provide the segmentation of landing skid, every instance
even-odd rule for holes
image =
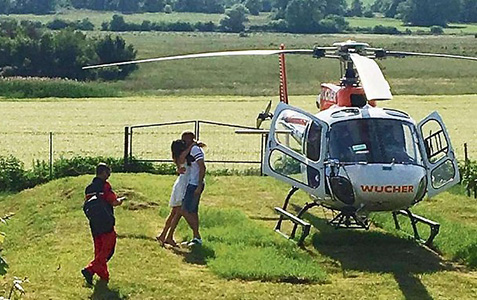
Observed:
[[[414,238],[418,241],[423,243],[427,246],[431,247],[434,239],[439,232],[440,224],[431,220],[427,219],[423,217],[412,213],[408,209],[396,211],[392,213],[395,224],[396,230],[401,230],[401,228],[397,216],[398,214],[408,216],[410,220],[414,235]],[[421,223],[429,225],[431,231],[429,236],[426,241],[420,237],[417,226],[417,223]]]

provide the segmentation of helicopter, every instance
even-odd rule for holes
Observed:
[[[303,228],[297,244],[302,245],[312,226],[302,217],[311,207],[321,206],[337,213],[328,223],[337,228],[352,228],[369,229],[370,223],[369,214],[373,212],[391,212],[397,229],[401,229],[397,215],[407,216],[412,226],[414,238],[430,247],[439,230],[440,224],[411,212],[410,208],[425,199],[433,197],[460,182],[458,165],[448,132],[440,115],[435,111],[419,122],[414,121],[407,112],[377,106],[378,102],[392,100],[391,89],[376,60],[391,57],[402,57],[413,56],[451,58],[477,61],[477,57],[443,54],[394,51],[370,47],[369,44],[349,40],[328,46],[316,46],[311,49],[284,49],[283,44],[279,50],[244,50],[190,54],[87,66],[82,69],[88,69],[139,63],[201,58],[234,56],[278,55],[280,64],[280,102],[272,115],[270,102],[264,112],[260,113],[257,119],[257,130],[243,130],[236,133],[255,133],[264,135],[266,143],[263,165],[264,173],[291,186],[282,206],[274,209],[280,216],[274,230],[293,240],[299,225]],[[316,59],[328,58],[340,61],[341,76],[339,84],[323,83],[316,103],[319,112],[314,114],[289,105],[285,61],[285,55],[306,55]],[[312,201],[306,203],[296,215],[287,210],[291,198],[298,189],[306,192]],[[291,235],[280,232],[283,220],[289,220],[294,224]],[[422,239],[417,226],[418,222],[430,227],[428,239]],[[259,130],[260,125],[266,119],[271,119],[270,130]]]

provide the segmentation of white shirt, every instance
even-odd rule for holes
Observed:
[[[199,185],[199,181],[200,169],[198,164],[197,161],[202,160],[204,160],[204,152],[199,146],[195,145],[191,148],[190,154],[195,160],[192,162],[190,167],[189,184],[190,184],[198,186]]]

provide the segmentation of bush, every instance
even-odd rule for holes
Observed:
[[[60,158],[55,160],[52,165],[51,176],[50,175],[50,167],[48,162],[38,160],[33,162],[32,170],[24,170],[24,163],[12,156],[4,157],[0,155],[0,191],[15,192],[41,184],[47,182],[52,179],[89,174],[94,174],[96,166],[101,162],[108,164],[111,168],[113,172],[151,173],[155,174],[172,175],[176,175],[176,168],[174,164],[164,164],[154,165],[148,162],[143,162],[132,159],[125,167],[123,158],[104,157],[100,156],[94,157],[87,157],[77,156],[70,158]]]
[[[401,33],[396,27],[390,26],[376,25],[375,27],[374,25],[372,32],[375,34],[387,34],[394,35],[401,34]]]
[[[26,173],[24,169],[24,164],[19,160],[12,156],[4,157],[0,155],[0,191],[19,191],[27,187]]]
[[[461,183],[465,186],[466,190],[471,191],[475,190],[477,187],[477,161],[469,161],[466,163],[459,163],[459,170],[461,177]]]
[[[443,27],[439,26],[432,26],[430,29],[430,33],[434,35],[441,35],[445,32],[444,31]]]
[[[163,13],[170,14],[173,12],[172,7],[171,5],[167,4],[167,6],[166,4],[163,10],[165,12]]]

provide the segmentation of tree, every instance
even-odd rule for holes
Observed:
[[[107,63],[121,61],[125,61],[134,60],[136,56],[137,52],[132,45],[126,46],[125,40],[118,36],[114,38],[108,35],[100,40],[98,40],[95,46],[95,51],[99,59],[99,63]],[[109,80],[116,79],[123,79],[131,72],[137,69],[139,67],[133,64],[131,65],[126,65],[119,68],[117,67],[102,69],[98,71],[98,76],[105,79]]]
[[[224,31],[233,32],[240,32],[245,29],[244,22],[248,21],[247,15],[248,11],[244,5],[240,4],[235,4],[232,8],[227,10],[223,19],[220,20],[220,26]]]
[[[261,0],[246,0],[244,3],[245,6],[249,11],[251,15],[259,15],[259,13],[262,9],[262,5]]]
[[[10,4],[11,6],[10,0],[0,0],[0,14],[8,14],[10,10]]]
[[[396,16],[397,10],[398,5],[406,0],[374,0],[376,1],[372,4],[371,9],[375,12],[379,12],[383,13],[386,17],[394,18]]]
[[[127,29],[127,25],[125,21],[123,16],[117,15],[113,15],[112,20],[109,25],[109,29],[112,31],[126,31]]]
[[[418,26],[429,26],[436,25],[445,27],[449,21],[453,19],[459,12],[460,4],[460,0],[407,0],[404,2],[400,3],[397,9],[400,18],[405,22]]]
[[[323,3],[323,1],[317,0],[292,0],[287,6],[285,13],[285,20],[287,21],[289,30],[292,32],[310,33],[314,33],[319,32],[319,24],[320,20],[324,17],[323,11],[326,3]]]
[[[335,15],[344,16],[346,11],[347,4],[346,0],[322,0],[318,2],[324,2],[325,7],[322,11],[324,15],[324,16],[331,15]]]
[[[118,0],[117,7],[117,9],[123,13],[131,13],[139,11],[139,4],[137,0]]]
[[[462,4],[460,18],[461,21],[464,22],[474,23],[477,22],[477,1],[475,0],[462,0]]]
[[[354,16],[359,17],[363,16],[363,3],[359,0],[353,0],[352,4],[347,13],[348,16]]]
[[[348,22],[347,22],[343,16],[332,15],[328,15],[323,19],[319,22],[320,28],[320,32],[329,33],[337,33],[342,32],[348,28],[349,26]]]
[[[222,13],[225,11],[224,6],[221,0],[177,0],[174,4],[174,11],[191,12],[217,13]]]
[[[145,0],[144,3],[143,7],[144,11],[151,12],[159,12],[163,11],[165,4],[163,0]]]

